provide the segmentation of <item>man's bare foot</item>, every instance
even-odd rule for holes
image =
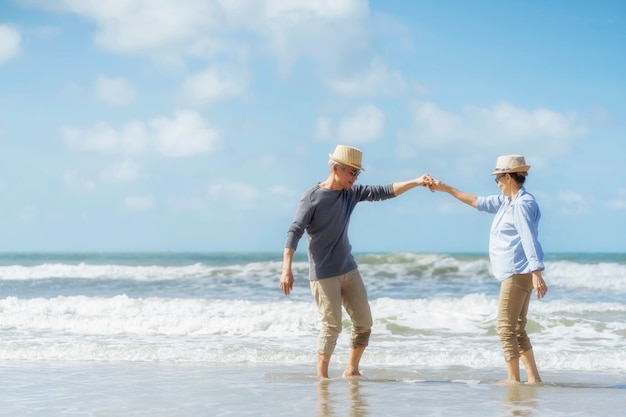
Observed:
[[[523,384],[519,381],[513,379],[509,379],[507,380],[503,380],[496,383],[496,385],[504,385],[502,386],[511,385],[519,385]]]

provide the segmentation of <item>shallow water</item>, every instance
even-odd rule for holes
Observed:
[[[591,372],[543,373],[545,384],[541,386],[501,384],[496,377],[502,376],[502,369],[487,370],[459,367],[433,369],[363,368],[366,379],[335,378],[319,381],[313,374],[312,366],[284,366],[273,364],[171,364],[126,362],[114,363],[62,362],[0,362],[0,386],[0,415],[19,416],[281,416],[355,417],[376,416],[540,416],[545,417],[568,416],[619,416],[626,407],[626,372]],[[341,369],[332,367],[331,374],[340,375]]]

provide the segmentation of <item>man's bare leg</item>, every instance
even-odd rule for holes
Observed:
[[[528,383],[538,383],[542,382],[538,372],[533,352],[534,351],[531,350],[521,353],[521,359],[528,376]]]
[[[328,373],[329,366],[331,355],[322,354],[318,354],[317,369],[317,376],[320,378],[329,378]]]
[[[345,370],[342,376],[345,377],[352,377],[361,376],[359,369],[359,363],[365,349],[365,347],[359,347],[357,348],[351,348],[349,355],[348,362]]]

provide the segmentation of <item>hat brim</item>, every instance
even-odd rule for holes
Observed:
[[[527,165],[523,165],[521,166],[520,166],[505,170],[499,170],[497,169],[493,171],[490,175],[494,175],[510,173],[526,173],[530,170],[531,166]]]
[[[332,154],[329,154],[329,158],[334,161],[343,165],[349,166],[349,167],[357,169],[361,171],[365,171],[366,170],[362,167],[354,164],[347,161],[342,160],[336,157]]]

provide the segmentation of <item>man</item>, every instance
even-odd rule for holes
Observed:
[[[301,198],[293,221],[288,231],[284,252],[283,265],[280,287],[287,296],[293,288],[292,260],[302,234],[307,233],[310,283],[311,290],[321,316],[322,326],[318,339],[317,375],[321,378],[328,378],[329,363],[342,327],[342,304],[352,320],[351,349],[343,377],[360,376],[359,365],[361,357],[368,343],[373,323],[365,287],[352,254],[348,234],[348,228],[351,214],[357,203],[364,201],[380,201],[395,197],[417,186],[428,186],[433,179],[427,174],[412,180],[377,186],[354,185],[362,169],[361,165],[362,151],[353,147],[338,144],[333,154],[329,154],[329,164],[330,172],[326,180],[317,184],[305,192]]]

